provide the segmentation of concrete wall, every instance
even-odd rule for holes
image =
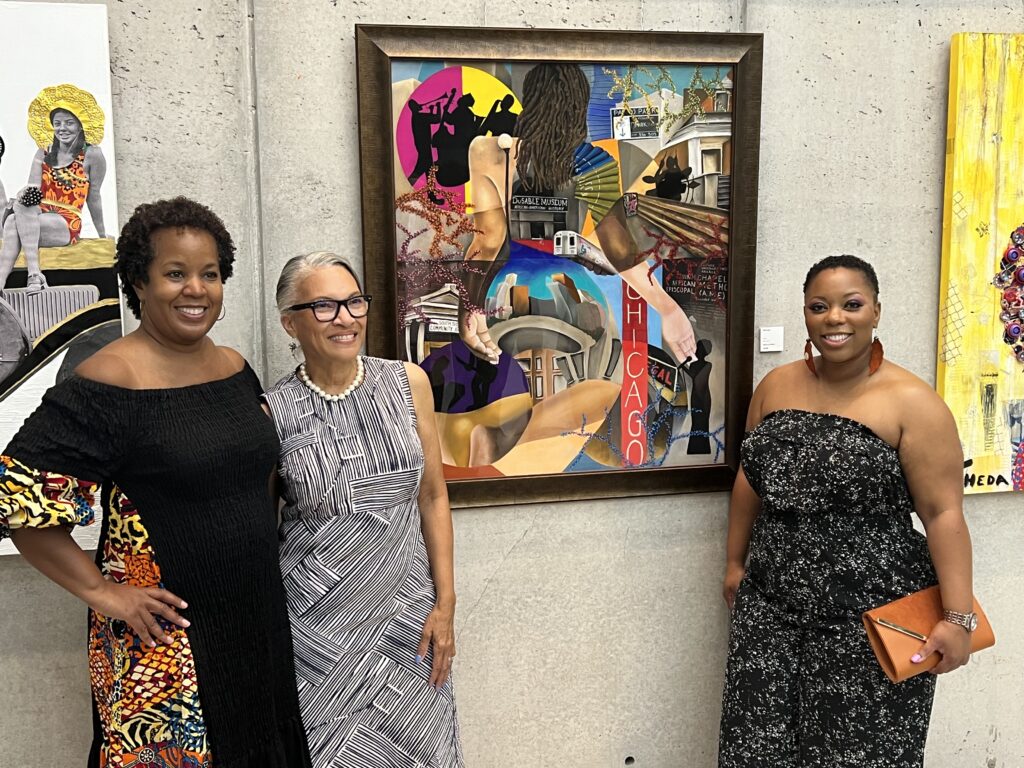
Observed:
[[[239,243],[241,265],[229,285],[229,318],[217,328],[218,339],[240,348],[271,381],[290,365],[283,335],[259,307],[287,256],[325,246],[357,257],[360,247],[353,23],[389,23],[765,32],[765,57],[756,325],[785,325],[788,348],[782,355],[756,355],[755,377],[798,354],[802,343],[800,277],[812,261],[829,252],[854,251],[878,266],[885,300],[881,332],[890,356],[933,381],[949,39],[955,31],[1019,31],[1024,25],[1024,3],[1003,1],[815,0],[463,0],[368,2],[344,0],[109,2],[121,220],[140,202],[181,191],[208,202],[224,217]],[[622,766],[704,768],[714,765],[727,618],[719,593],[727,497],[718,494],[457,511],[455,515],[459,598],[457,688],[467,759],[473,768],[547,765],[574,768]],[[1017,768],[1024,765],[1024,645],[1018,596],[1024,593],[1019,557],[1024,533],[1020,499],[1005,494],[971,498],[966,505],[976,549],[976,588],[999,632],[999,645],[939,684],[928,751],[928,768]],[[0,560],[0,766],[24,768],[81,763],[89,732],[83,609],[12,556]]]

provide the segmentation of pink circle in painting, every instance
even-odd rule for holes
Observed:
[[[495,111],[497,103],[510,94],[516,110],[520,108],[510,89],[495,77],[477,68],[455,66],[444,69],[430,76],[414,90],[402,108],[397,122],[395,140],[402,171],[416,190],[425,187],[429,168],[434,164],[439,188],[455,193],[456,202],[465,203],[465,184],[469,181],[468,160],[469,143],[477,136],[487,131],[488,116]]]

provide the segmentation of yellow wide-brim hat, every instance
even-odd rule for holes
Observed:
[[[73,85],[65,83],[44,88],[30,104],[28,112],[28,131],[39,148],[46,149],[53,143],[53,130],[50,116],[55,109],[63,109],[73,114],[82,124],[85,140],[89,145],[97,145],[101,143],[104,135],[105,115],[92,94]]]

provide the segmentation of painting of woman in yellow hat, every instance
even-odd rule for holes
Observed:
[[[40,263],[39,247],[58,247],[76,244],[82,233],[82,211],[86,206],[99,238],[106,237],[101,194],[101,189],[106,173],[106,160],[100,147],[104,132],[104,114],[92,94],[71,84],[44,87],[28,107],[28,131],[39,148],[32,161],[27,185],[9,200],[0,185],[0,217],[2,221],[2,246],[0,250],[0,294],[20,252],[24,253],[27,275],[27,293],[38,293],[49,287]]]

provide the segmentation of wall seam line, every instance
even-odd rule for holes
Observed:
[[[269,364],[267,348],[267,313],[265,297],[265,260],[263,250],[265,240],[262,215],[262,201],[261,148],[256,65],[255,0],[244,0],[247,38],[246,73],[248,81],[248,104],[252,134],[251,151],[247,169],[252,182],[247,188],[247,201],[250,215],[254,221],[252,231],[255,241],[253,250],[256,258],[252,290],[255,309],[254,316],[254,366],[265,385],[269,380]]]

